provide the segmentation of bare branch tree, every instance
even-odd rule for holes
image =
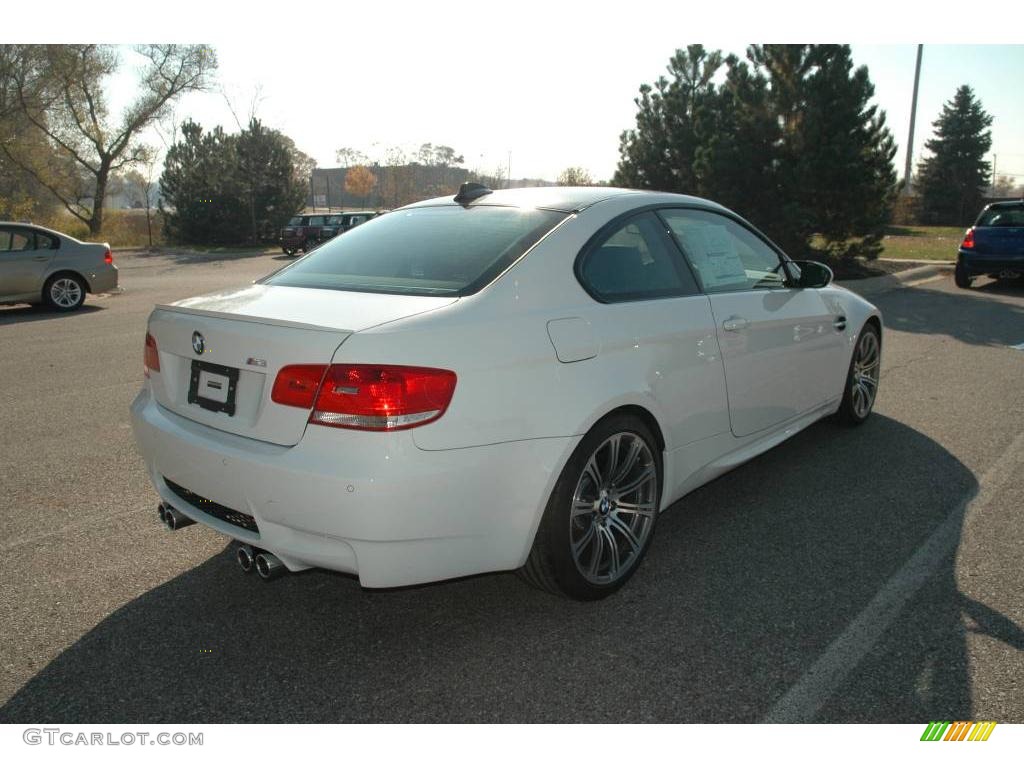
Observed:
[[[22,60],[10,80],[18,112],[52,145],[57,154],[70,160],[77,173],[54,176],[47,163],[40,163],[0,141],[0,147],[14,163],[37,179],[75,216],[88,225],[91,235],[102,230],[104,203],[111,174],[146,162],[152,154],[138,139],[143,130],[167,115],[174,101],[183,94],[207,88],[210,76],[216,67],[216,56],[210,47],[202,45],[146,44],[135,49],[146,61],[140,76],[139,93],[116,121],[110,118],[103,89],[104,79],[117,71],[120,63],[116,48],[111,46],[80,44],[68,45],[22,46]],[[74,176],[86,177],[92,185],[91,205],[83,201]]]

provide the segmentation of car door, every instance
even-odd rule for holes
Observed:
[[[40,238],[42,247],[38,249],[35,232],[27,227],[4,226],[0,228],[0,298],[6,298],[40,294],[47,266],[55,253],[49,246],[53,240],[45,235]]]
[[[669,450],[728,431],[728,409],[724,388],[724,372],[718,353],[713,318],[708,297],[702,294],[693,276],[655,213],[648,211],[611,222],[581,256],[577,273],[583,287],[604,306],[590,317],[597,335],[601,340],[601,357],[611,362],[612,375],[627,381],[643,380],[642,389],[658,403]],[[557,351],[562,342],[552,335]]]
[[[789,287],[783,265],[784,257],[760,236],[736,220],[717,212],[695,209],[670,209],[660,212],[710,300],[725,370],[731,430],[739,438],[778,426],[835,398],[835,371],[845,367],[846,349],[843,332],[845,321],[840,310],[817,289]]]

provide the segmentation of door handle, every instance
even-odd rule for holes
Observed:
[[[833,323],[834,329],[838,331],[842,331],[846,329],[847,320],[845,316],[838,316]]]
[[[42,255],[44,256],[35,256],[33,257],[33,261],[45,261],[49,260],[49,256]]]
[[[749,326],[749,321],[745,318],[737,316],[732,316],[723,322],[722,326],[725,331],[736,332],[744,329]]]

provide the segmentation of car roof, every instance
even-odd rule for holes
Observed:
[[[1017,200],[1007,200],[990,203],[985,210],[989,210],[995,208],[1014,208],[1024,206],[1024,199],[1019,199]]]
[[[467,207],[490,206],[541,208],[567,212],[579,211],[604,200],[629,196],[636,196],[638,205],[653,204],[674,204],[695,205],[717,209],[724,209],[718,204],[705,199],[686,195],[611,187],[527,187],[492,191],[467,203]],[[404,207],[406,209],[433,206],[457,206],[453,195],[416,202]]]
[[[42,225],[23,221],[0,221],[0,227],[4,227],[8,226],[29,228],[53,235],[57,237],[68,239],[77,242],[83,242],[67,234],[47,227]]]

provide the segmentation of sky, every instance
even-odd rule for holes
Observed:
[[[164,35],[212,44],[220,60],[215,91],[183,97],[174,116],[235,129],[225,95],[244,122],[253,104],[258,118],[287,134],[322,167],[335,166],[335,149],[352,146],[378,158],[393,144],[411,150],[426,142],[450,145],[465,157],[466,166],[487,171],[510,165],[512,176],[553,179],[566,166],[583,166],[597,179],[609,179],[617,166],[619,133],[633,125],[638,87],[661,76],[674,50],[693,42],[742,54],[748,41],[852,42],[854,63],[867,66],[899,149],[894,165],[902,175],[913,82],[915,39],[925,41],[914,152],[916,163],[942,106],[962,83],[969,83],[994,119],[992,135],[998,173],[1011,172],[1024,184],[1024,44],[997,44],[1020,41],[1024,3],[987,2],[986,8],[999,25],[972,24],[968,32],[945,20],[962,16],[962,6],[937,0],[916,8],[862,0],[858,17],[842,18],[825,3],[788,0],[771,5],[740,3],[697,10],[682,3],[654,3],[638,0],[603,13],[601,4],[497,2],[403,4],[393,0],[386,5],[362,5],[354,16],[335,5],[302,4],[300,11],[284,13],[280,4],[252,4],[246,17],[199,4],[190,23],[188,6],[162,30]],[[125,43],[148,37],[130,23],[121,29],[72,27],[71,38]],[[133,53],[126,47],[122,73],[110,83],[111,104],[116,108],[130,99],[135,77]],[[883,14],[887,24],[879,26],[872,17]]]

